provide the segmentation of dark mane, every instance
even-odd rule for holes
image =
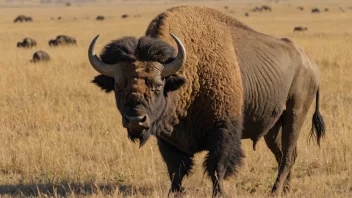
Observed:
[[[166,42],[156,38],[142,37],[138,40],[134,37],[125,37],[113,41],[109,44],[105,46],[103,52],[101,56],[102,61],[108,64],[113,64],[121,61],[125,61],[132,62],[137,60],[144,61],[156,61],[162,63],[167,62],[174,57],[175,49],[166,43]]]

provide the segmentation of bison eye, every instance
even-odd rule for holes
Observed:
[[[126,87],[127,85],[127,81],[126,80],[124,81],[116,83],[115,81],[114,87],[115,85],[115,90],[119,91],[123,91]]]

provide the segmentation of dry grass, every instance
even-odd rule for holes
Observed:
[[[169,1],[165,3],[156,1],[151,4],[134,2],[115,2],[93,5],[75,5],[68,7],[43,6],[23,8],[4,8],[5,2],[1,2],[0,35],[0,162],[0,195],[7,196],[51,195],[58,196],[92,196],[163,197],[167,196],[169,185],[166,167],[162,161],[154,139],[150,140],[143,148],[138,149],[138,145],[130,142],[125,131],[121,126],[120,116],[115,106],[113,95],[107,95],[89,82],[97,73],[89,66],[87,58],[87,47],[93,37],[97,34],[101,35],[97,48],[99,49],[110,40],[127,35],[142,36],[150,20],[158,13],[169,7],[187,2]],[[352,117],[352,81],[350,77],[352,70],[352,10],[347,9],[352,3],[331,1],[317,2],[291,1],[291,7],[286,3],[270,4],[274,11],[270,13],[251,13],[249,19],[242,16],[245,11],[257,5],[254,1],[250,4],[239,1],[229,2],[198,2],[190,2],[218,8],[241,20],[259,31],[280,37],[290,38],[305,50],[319,63],[321,74],[321,109],[327,125],[327,133],[321,148],[307,142],[311,121],[311,112],[308,117],[299,140],[299,156],[294,168],[293,191],[286,197],[352,197]],[[258,144],[257,151],[253,151],[251,141],[244,140],[243,147],[247,157],[239,175],[225,183],[227,194],[240,197],[267,197],[276,176],[276,162],[262,139]],[[192,175],[184,181],[189,197],[209,197],[211,193],[211,183],[202,173],[202,154],[197,155],[197,164]],[[48,48],[47,41],[59,34],[65,34],[77,37],[78,47]],[[29,64],[33,52],[40,49],[48,51],[52,58],[51,63]],[[16,42],[27,36],[36,39],[39,45],[34,49],[16,49]],[[25,14],[33,17],[34,23],[15,24],[11,21],[19,14]],[[318,8],[330,7],[330,12],[313,15],[307,10],[318,4]],[[293,34],[292,30],[295,25],[309,26],[307,32]],[[120,16],[125,13],[132,14],[142,14],[141,18],[130,18],[122,20]],[[108,19],[99,22],[94,19],[99,14],[105,15]],[[302,4],[306,9],[303,13],[295,8]],[[49,19],[58,15],[64,18],[59,21]],[[344,14],[338,10],[340,6],[345,8]],[[229,5],[229,10],[224,10],[224,5]],[[262,5],[268,1],[260,1]]]

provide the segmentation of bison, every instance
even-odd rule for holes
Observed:
[[[129,15],[128,14],[125,14],[121,15],[121,19],[122,17],[124,19],[129,17]]]
[[[61,46],[66,45],[77,45],[77,42],[75,38],[68,36],[64,35],[60,35],[56,37],[56,39],[49,40],[48,44],[49,44],[50,47],[60,46],[61,44]]]
[[[21,22],[21,23],[24,22],[32,22],[33,21],[32,17],[28,17],[24,15],[19,15],[19,16],[15,18],[14,23]]]
[[[311,11],[311,13],[320,13],[320,10],[317,8],[313,8]]]
[[[244,16],[249,17],[249,13],[247,12],[245,12]]]
[[[271,12],[272,11],[271,7],[267,5],[264,5],[260,8],[262,8],[262,10],[266,11],[270,11]]]
[[[302,32],[308,30],[307,27],[297,26],[295,27],[294,28],[293,32],[299,31]]]
[[[261,12],[264,10],[260,7],[256,7],[252,9],[251,12]]]
[[[127,130],[128,137],[143,146],[151,135],[157,137],[159,149],[167,167],[171,184],[170,192],[179,192],[183,190],[182,183],[184,176],[189,175],[194,164],[193,160],[196,153],[203,151],[208,151],[204,166],[213,183],[213,197],[224,193],[223,180],[237,172],[244,156],[241,147],[241,139],[252,139],[254,150],[258,141],[263,137],[267,145],[276,158],[279,169],[276,181],[272,189],[272,193],[279,193],[283,190],[289,190],[292,168],[297,156],[297,140],[310,106],[315,98],[316,102],[310,135],[314,137],[319,145],[325,131],[323,119],[319,111],[319,73],[317,63],[287,38],[278,38],[260,33],[235,19],[211,8],[190,6],[181,6],[172,8],[160,14],[150,22],[144,37],[124,37],[113,41],[105,46],[99,58],[93,51],[98,35],[93,39],[88,50],[88,59],[93,68],[100,74],[91,81],[106,92],[114,92],[116,103],[122,119],[122,124]]]
[[[304,9],[304,7],[302,6],[298,6],[297,9],[303,11]]]
[[[100,15],[99,14],[96,18],[96,20],[104,20],[106,18],[104,16]]]
[[[37,45],[37,43],[34,39],[30,38],[26,37],[28,38],[24,38],[22,42],[18,42],[17,45],[17,47],[30,48],[31,48]]]
[[[46,62],[50,60],[50,57],[48,53],[44,51],[38,51],[34,53],[32,58],[31,62],[35,63],[38,62]]]

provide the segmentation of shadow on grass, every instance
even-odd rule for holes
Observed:
[[[0,195],[21,196],[19,197],[28,196],[39,196],[43,195],[54,196],[64,196],[64,197],[72,195],[82,195],[82,196],[95,194],[108,195],[114,195],[129,196],[138,194],[146,196],[150,195],[151,189],[143,188],[136,188],[132,186],[128,185],[118,184],[96,184],[92,183],[82,184],[75,184],[71,183],[71,184],[66,183],[64,184],[34,184],[26,185],[22,184],[10,185],[0,185]]]

